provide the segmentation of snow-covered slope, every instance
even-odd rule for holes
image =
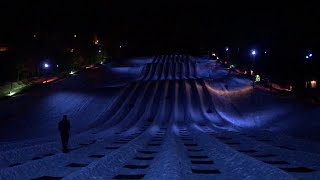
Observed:
[[[318,179],[320,175],[320,144],[316,141],[319,136],[316,132],[320,125],[316,118],[319,113],[319,108],[306,106],[291,98],[268,94],[252,88],[249,81],[234,74],[229,75],[221,66],[214,61],[185,55],[163,55],[150,58],[138,58],[111,64],[54,83],[49,86],[36,89],[8,101],[0,102],[1,141],[0,148],[0,179],[163,179],[293,179],[297,178],[308,179]],[[71,151],[65,154],[61,152],[57,127],[57,123],[64,114],[68,115],[72,123]]]

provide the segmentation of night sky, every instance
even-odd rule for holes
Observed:
[[[298,43],[302,46],[312,44],[313,46],[317,42],[319,29],[318,25],[320,16],[319,9],[314,3],[295,3],[291,2],[286,4],[265,2],[261,1],[249,4],[229,2],[223,2],[201,3],[197,1],[190,3],[186,2],[176,3],[160,1],[158,3],[153,1],[132,1],[128,2],[110,1],[103,1],[97,2],[89,1],[85,3],[78,2],[52,1],[48,2],[44,1],[36,2],[5,3],[1,5],[1,14],[2,26],[1,31],[8,33],[18,33],[38,31],[59,32],[100,32],[105,36],[121,41],[125,41],[135,43],[138,41],[143,44],[171,43],[186,44],[191,45],[194,43],[219,45],[224,43],[273,44],[283,43],[285,44]],[[1,32],[1,38],[4,39],[7,34]]]
[[[283,75],[296,70],[290,70],[291,66],[299,69],[305,53],[311,51],[315,54],[319,53],[320,11],[316,3],[308,2],[288,3],[264,1],[248,2],[233,2],[229,1],[207,2],[193,1],[193,3],[183,1],[179,2],[151,1],[101,1],[69,2],[57,1],[15,2],[3,2],[0,7],[1,23],[0,44],[25,47],[30,47],[30,38],[33,33],[42,33],[50,40],[43,46],[65,47],[64,40],[74,34],[88,34],[96,33],[105,43],[107,47],[117,47],[121,44],[134,52],[143,52],[152,49],[177,50],[194,49],[198,50],[202,48],[204,53],[208,49],[223,50],[225,46],[230,46],[233,53],[236,49],[242,51],[245,59],[249,49],[254,48],[271,52],[267,60],[282,69],[287,67],[287,71],[283,71]],[[265,67],[274,68],[264,63]]]

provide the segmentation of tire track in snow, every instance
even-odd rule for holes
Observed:
[[[139,94],[136,97],[134,101],[135,102],[130,102],[129,107],[131,103],[132,105],[131,109],[127,114],[123,114],[122,119],[118,119],[116,123],[113,128],[121,131],[126,129],[123,123],[134,121],[135,121],[140,117],[137,112],[141,109],[144,109],[145,103],[144,104],[143,100],[146,100],[147,97],[144,95],[153,88],[149,86],[152,86],[152,82],[150,81],[149,81],[146,83],[142,83],[143,87],[144,86],[143,90],[139,90]]]
[[[158,109],[159,101],[156,100],[159,95],[159,93],[161,93],[162,88],[161,84],[155,81],[152,86],[153,89],[150,97],[146,96],[148,99],[147,103],[143,104],[143,106],[137,114],[138,114],[137,116],[142,118],[138,118],[136,122],[134,121],[130,121],[130,123],[126,125],[127,130],[128,129],[131,127],[138,127],[145,123],[145,120],[151,118],[150,121],[151,119],[153,124],[154,122],[154,114],[151,113],[152,109]]]

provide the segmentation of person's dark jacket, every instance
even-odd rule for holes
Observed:
[[[67,120],[65,119],[59,122],[59,129],[60,133],[66,134],[64,133],[69,133],[70,129],[70,122]]]

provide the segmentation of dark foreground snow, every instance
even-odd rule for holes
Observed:
[[[319,179],[320,175],[319,112],[319,108],[302,104],[291,97],[282,97],[276,94],[271,95],[251,88],[249,80],[241,78],[234,74],[230,75],[214,61],[183,55],[165,55],[152,58],[138,58],[119,63],[113,63],[31,91],[7,101],[0,102],[0,124],[0,179],[53,179],[144,179],[287,179]],[[57,127],[57,123],[64,114],[68,115],[72,125],[71,150],[68,154],[61,153]]]

